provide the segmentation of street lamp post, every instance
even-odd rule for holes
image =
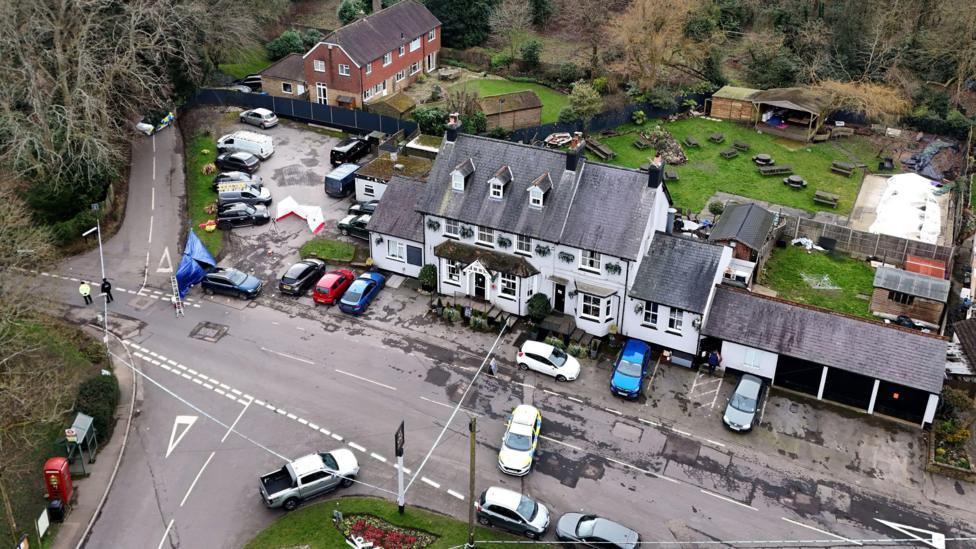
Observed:
[[[96,227],[90,229],[82,234],[83,237],[87,237],[94,231],[97,235],[100,261],[102,277],[103,281],[107,279],[105,269],[102,241],[100,231],[100,222],[96,217]],[[104,297],[103,302],[103,316],[104,334],[103,341],[107,347],[108,343],[107,307],[108,299]]]

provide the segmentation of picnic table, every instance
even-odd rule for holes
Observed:
[[[723,150],[720,154],[723,158],[730,159],[734,158],[734,157],[738,156],[739,152],[736,148],[730,148]]]
[[[723,142],[725,138],[724,134],[720,133],[715,133],[709,136],[709,141],[710,141],[717,144]]]
[[[761,153],[752,157],[752,159],[757,165],[762,166],[771,166],[775,164],[775,162],[771,155],[763,153]]]
[[[816,190],[812,200],[817,203],[828,205],[835,208],[837,207],[840,197],[839,195],[820,190]]]
[[[856,168],[853,164],[845,162],[834,161],[831,166],[830,170],[835,173],[843,175],[846,177],[850,177]]]
[[[679,180],[679,177],[677,171],[672,169],[665,169],[664,174],[664,181],[675,181]]]
[[[760,174],[764,176],[783,175],[792,174],[793,170],[791,165],[782,165],[778,166],[772,165],[774,166],[760,166],[759,169]]]
[[[801,176],[797,175],[791,175],[783,179],[783,183],[795,189],[801,189],[807,187],[807,183]]]
[[[747,151],[750,149],[750,145],[747,143],[743,141],[738,140],[734,140],[733,143],[733,147],[741,151]]]
[[[604,161],[612,159],[616,156],[611,148],[594,139],[586,139],[585,142],[586,149],[589,150],[599,158]]]
[[[653,146],[651,142],[642,136],[640,136],[634,141],[633,145],[640,150],[645,150],[650,148]]]
[[[700,143],[695,138],[691,136],[687,136],[684,140],[684,144],[690,147],[696,148],[700,147]]]

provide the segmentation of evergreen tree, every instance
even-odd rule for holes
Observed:
[[[482,44],[488,37],[491,31],[489,20],[493,3],[489,0],[426,0],[426,7],[442,22],[442,32],[444,44],[449,47],[462,49]]]

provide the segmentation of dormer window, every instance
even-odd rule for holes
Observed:
[[[530,206],[538,208],[542,208],[544,201],[544,196],[542,192],[534,188],[530,190]]]
[[[455,191],[463,192],[468,178],[475,170],[472,160],[470,158],[457,165],[451,173],[452,183],[452,189]]]
[[[510,168],[507,166],[503,166],[489,179],[490,191],[490,197],[493,199],[502,199],[504,196],[504,190],[507,184],[512,180],[512,176]]]
[[[530,206],[534,208],[541,208],[544,206],[546,194],[552,189],[552,182],[548,172],[546,172],[534,180],[528,189]]]
[[[491,198],[499,199],[503,198],[503,185],[495,181],[491,181],[490,194]]]

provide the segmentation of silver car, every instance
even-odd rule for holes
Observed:
[[[616,522],[593,515],[577,513],[566,513],[558,520],[555,527],[555,533],[558,541],[573,542],[590,547],[625,549],[634,549],[640,545],[640,535],[633,530]]]
[[[544,505],[520,493],[500,487],[491,487],[484,491],[474,505],[479,523],[486,526],[495,526],[522,534],[531,539],[538,539],[546,533],[550,522],[550,513]]]
[[[241,113],[239,118],[240,122],[250,124],[265,129],[276,126],[279,122],[276,114],[268,109],[262,108],[255,108]]]
[[[765,384],[760,378],[749,374],[743,374],[734,390],[726,408],[723,418],[725,425],[734,431],[745,432],[752,429],[756,420],[759,406],[765,391]]]

